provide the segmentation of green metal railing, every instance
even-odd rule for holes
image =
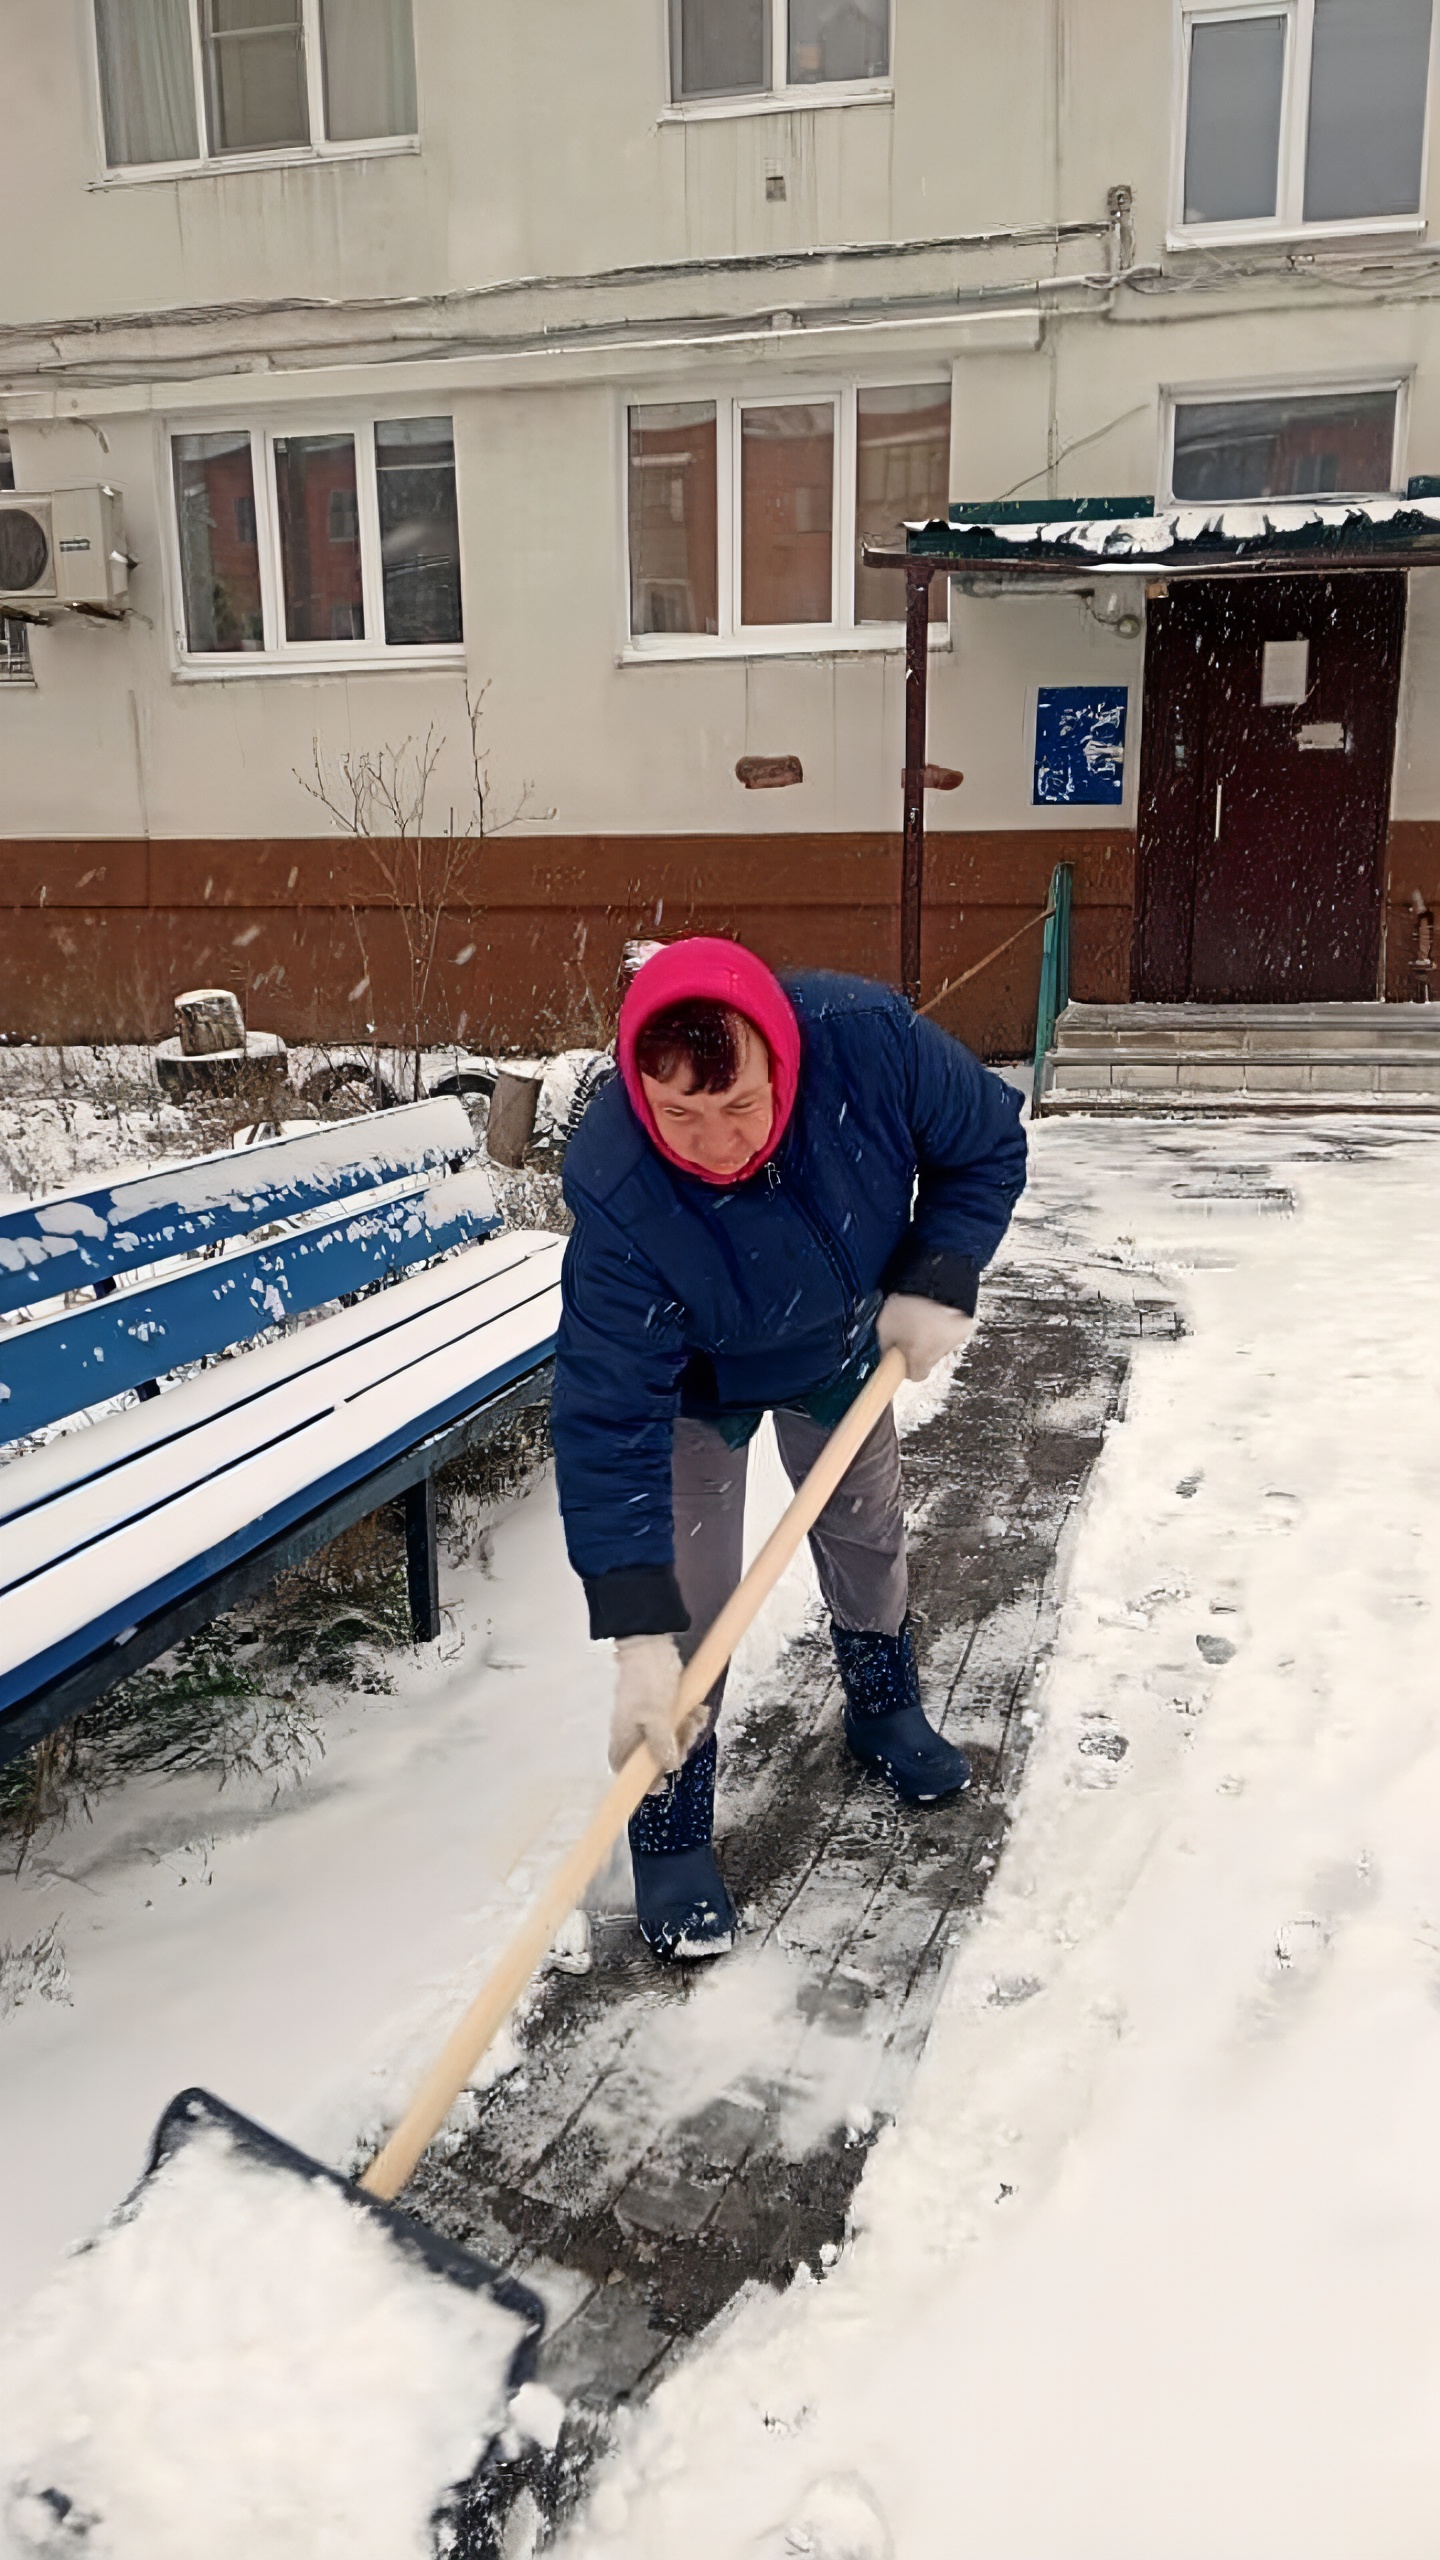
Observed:
[[[1056,1022],[1069,1003],[1072,881],[1072,865],[1063,862],[1054,867],[1046,913],[1041,959],[1032,1094],[1032,1115],[1040,1114],[1045,1060],[1054,1041]]]

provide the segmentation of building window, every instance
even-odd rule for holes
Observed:
[[[347,664],[353,656],[386,657],[398,651],[459,649],[463,640],[453,427],[448,417],[381,421],[298,435],[246,428],[177,433],[171,439],[176,512],[181,654],[188,659],[263,659],[313,664],[318,654]]]
[[[717,412],[715,402],[655,404],[630,408],[628,420],[628,522],[632,634],[717,635],[719,631],[717,520]]]
[[[835,620],[833,535],[836,426],[834,402],[743,405],[739,410],[740,452],[740,622],[744,626],[829,623]]]
[[[1185,102],[1180,219],[1184,226],[1295,229],[1308,225],[1382,222],[1419,215],[1433,0],[1286,0],[1286,6],[1238,8],[1185,16]]]
[[[1171,492],[1175,501],[1196,503],[1384,494],[1395,485],[1398,391],[1395,387],[1334,393],[1177,401],[1174,407]]]
[[[825,87],[862,88],[888,81],[890,70],[890,0],[670,0],[672,97],[679,103],[774,95]]]
[[[949,504],[950,386],[945,382],[888,387],[847,387],[822,396],[635,405],[628,412],[629,629],[634,643],[684,638],[742,644],[753,633],[771,641],[894,629],[904,618],[904,573],[866,568],[863,545],[903,544],[903,524],[945,516]]]
[[[94,0],[105,154],[111,168],[198,164],[244,155],[327,151],[416,133],[412,0]]]

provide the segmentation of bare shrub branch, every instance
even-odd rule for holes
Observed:
[[[318,739],[312,740],[312,774],[296,773],[302,788],[364,852],[366,897],[350,901],[350,917],[362,963],[362,987],[372,979],[362,915],[366,908],[380,907],[398,919],[405,973],[403,1043],[411,1058],[413,1098],[420,1097],[423,1050],[457,1034],[452,1013],[437,984],[439,954],[447,919],[472,918],[482,902],[484,849],[491,838],[523,822],[539,822],[555,813],[531,808],[532,785],[525,781],[513,806],[498,820],[493,814],[488,752],[482,744],[481,725],[488,684],[473,695],[467,683],[465,699],[473,805],[461,823],[452,804],[443,831],[427,832],[427,811],[446,740],[431,724],[422,738],[409,735],[397,744],[345,753],[327,762]]]

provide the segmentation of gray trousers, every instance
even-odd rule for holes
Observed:
[[[908,1592],[899,1451],[893,1413],[886,1409],[809,1535],[823,1597],[833,1621],[846,1629],[895,1635],[905,1618]],[[682,1415],[675,1425],[673,1459],[674,1537],[677,1581],[692,1623],[677,1640],[682,1659],[688,1659],[741,1578],[748,1447],[732,1450],[713,1426]],[[780,1456],[792,1486],[802,1482],[830,1435],[826,1427],[792,1411],[776,1410],[773,1416]],[[708,1734],[714,1727],[726,1683],[723,1672],[710,1692]]]

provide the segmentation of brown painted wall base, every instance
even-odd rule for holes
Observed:
[[[173,993],[193,984],[229,984],[244,995],[251,1024],[296,1039],[403,1038],[408,980],[402,917],[380,896],[365,849],[302,838],[290,841],[0,843],[0,1030],[14,1040],[150,1039],[170,1031]],[[623,944],[631,937],[705,931],[737,935],[777,966],[821,966],[898,979],[899,835],[504,839],[483,851],[473,909],[445,917],[432,979],[426,1039],[484,1047],[590,1041],[611,1017]],[[1054,862],[1075,864],[1075,992],[1100,999],[1123,997],[1128,975],[1134,845],[1127,833],[1018,831],[931,836],[926,879],[924,986],[927,993],[980,960],[1043,908]],[[940,1006],[937,1017],[987,1055],[1020,1055],[1032,1038],[1040,951],[1039,929]]]
[[[171,1030],[171,997],[187,985],[228,984],[243,993],[252,1025],[298,1041],[404,1037],[407,979],[403,919],[381,899],[364,850],[323,840],[0,842],[0,1033],[13,1040],[153,1039]],[[899,835],[776,835],[768,837],[509,837],[483,851],[475,908],[445,918],[432,982],[427,1039],[502,1047],[590,1041],[610,1022],[623,942],[637,934],[734,933],[776,965],[824,966],[898,979]],[[933,832],[926,870],[923,989],[926,995],[986,956],[1043,907],[1054,862],[1075,865],[1073,992],[1084,1001],[1124,1001],[1129,987],[1135,840],[1126,831]],[[1041,937],[1037,929],[937,1008],[937,1018],[986,1056],[1021,1056],[1032,1043]],[[1386,994],[1404,1001],[1415,944],[1412,890],[1440,911],[1440,820],[1391,826]]]

